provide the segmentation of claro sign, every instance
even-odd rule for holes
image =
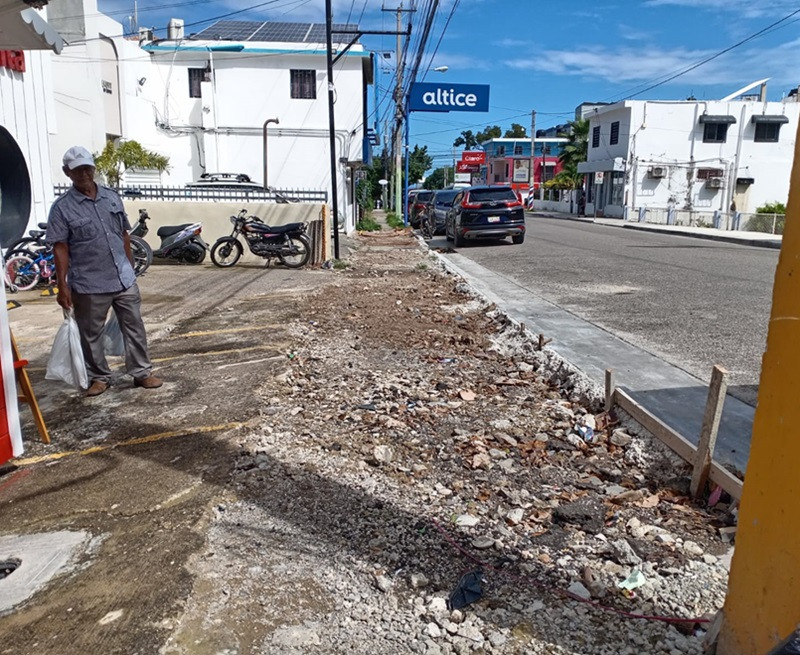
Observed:
[[[440,112],[460,111],[481,112],[487,112],[489,105],[489,85],[440,84],[436,83],[414,83],[411,87],[409,97],[409,111]]]
[[[22,73],[26,71],[25,64],[24,52],[16,50],[0,50],[0,68],[5,68]]]

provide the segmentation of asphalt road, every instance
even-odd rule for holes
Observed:
[[[755,405],[762,355],[765,345],[774,274],[778,258],[777,250],[637,231],[529,214],[526,243],[514,246],[507,242],[482,242],[459,249],[459,253],[590,322],[706,381],[714,364],[722,365],[730,371],[729,394]],[[444,245],[445,237],[437,237],[431,246]]]

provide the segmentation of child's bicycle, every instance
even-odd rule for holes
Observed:
[[[39,251],[18,251],[9,253],[5,262],[5,281],[10,291],[26,291],[34,288],[40,281],[55,285],[56,281],[54,255],[52,249],[44,249]]]

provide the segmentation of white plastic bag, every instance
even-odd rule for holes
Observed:
[[[64,310],[65,319],[55,337],[47,367],[45,378],[51,380],[58,380],[80,389],[88,388],[88,377],[81,347],[79,330],[72,310]]]
[[[103,335],[104,351],[107,356],[123,356],[125,353],[124,341],[116,314],[112,309],[111,315],[105,325]]]

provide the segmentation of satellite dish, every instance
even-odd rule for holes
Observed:
[[[13,137],[4,127],[0,126],[0,245],[6,245],[14,242],[23,236],[29,220],[31,207],[31,187],[30,178],[26,162],[23,154]]]
[[[378,182],[380,185],[385,187],[385,186],[389,184],[388,180],[384,179],[380,179]]]

